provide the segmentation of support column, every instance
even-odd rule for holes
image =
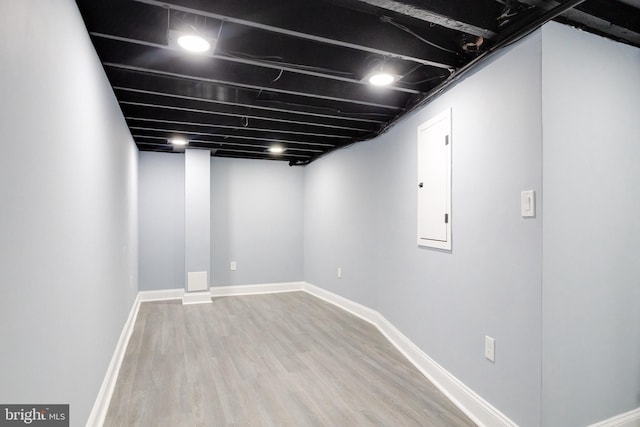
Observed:
[[[212,302],[209,287],[210,259],[210,174],[210,150],[186,149],[185,154],[185,278],[186,287],[183,304]]]

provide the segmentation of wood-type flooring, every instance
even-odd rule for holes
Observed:
[[[179,300],[142,303],[126,352],[104,426],[189,426],[321,426],[336,427],[381,426],[463,427],[475,425],[397,351],[374,326],[304,291],[273,294],[214,298],[212,304],[182,305]]]

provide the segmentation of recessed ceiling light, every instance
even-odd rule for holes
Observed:
[[[369,77],[369,83],[376,86],[386,86],[392,84],[396,79],[394,75],[387,73],[382,72],[373,74]]]
[[[176,137],[174,138],[169,139],[169,140],[170,143],[175,146],[185,146],[189,143],[188,142],[185,138]]]
[[[285,148],[281,146],[273,146],[269,147],[269,152],[273,154],[281,154],[285,152]]]
[[[188,51],[198,53],[208,52],[211,48],[211,44],[205,39],[199,36],[195,35],[182,35],[178,37],[177,42],[179,46]]]

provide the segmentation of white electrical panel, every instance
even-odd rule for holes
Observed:
[[[449,109],[418,127],[418,245],[442,249],[451,250],[451,155],[452,151],[451,124],[451,109]]]

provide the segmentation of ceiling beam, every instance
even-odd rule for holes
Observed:
[[[309,121],[303,121],[295,120],[291,117],[282,116],[278,117],[252,114],[251,109],[242,109],[242,111],[230,111],[205,109],[195,106],[171,105],[154,100],[154,102],[127,101],[126,96],[121,96],[119,103],[122,105],[128,105],[144,107],[155,109],[162,109],[174,111],[189,112],[214,116],[222,116],[235,118],[241,120],[255,120],[294,124],[301,125],[311,128],[316,127],[332,129],[338,129],[359,132],[372,132],[375,128],[365,127],[354,127],[344,126],[333,123],[332,124]]]
[[[577,7],[577,10],[587,13],[595,17],[608,21],[613,25],[630,30],[637,34],[640,33],[640,6],[632,6],[618,1],[606,0],[591,0],[588,2],[584,3]]]
[[[386,57],[402,59],[439,68],[452,69],[460,65],[461,58],[454,54],[433,47],[402,31],[386,32],[384,37],[378,37],[381,24],[377,17],[338,7],[328,7],[326,3],[302,1],[290,1],[285,3],[277,0],[262,0],[258,2],[240,2],[236,0],[220,0],[213,2],[206,0],[136,0],[136,1],[161,7],[216,19],[266,31],[341,47],[363,51]],[[441,39],[444,44],[446,38],[438,34],[438,28],[429,28],[423,30],[432,34],[425,38]],[[309,19],[298,19],[307,15]]]
[[[278,71],[293,73],[339,81],[354,84],[365,85],[369,85],[369,83],[361,79],[346,77],[331,73],[329,70],[322,72],[298,67],[294,64],[288,64],[281,62],[268,62],[270,61],[242,57],[225,54],[214,53],[211,57],[215,59],[266,68]],[[108,34],[96,32],[90,32],[91,36],[134,44],[144,46],[162,49],[173,50],[169,46],[148,41],[135,39],[118,35]],[[421,92],[417,90],[396,85],[388,86],[388,90],[403,92],[411,94],[420,94]]]
[[[257,132],[267,134],[280,134],[292,135],[296,137],[305,137],[309,136],[330,139],[336,139],[349,140],[358,135],[346,135],[311,132],[305,131],[303,127],[296,128],[292,127],[286,128],[277,126],[273,123],[267,123],[267,126],[253,125],[250,121],[248,126],[242,126],[239,120],[235,123],[216,121],[216,123],[199,121],[189,121],[189,116],[164,115],[160,115],[153,117],[146,117],[142,114],[137,115],[125,114],[125,118],[128,123],[140,122],[168,124],[185,128],[199,128],[226,129],[232,132],[240,131],[249,132]],[[170,119],[169,117],[175,118],[178,120]]]
[[[410,98],[409,94],[384,90],[375,90],[371,87],[327,80],[310,76],[302,76],[291,73],[279,72],[275,70],[232,63],[223,64],[210,57],[187,55],[182,52],[145,46],[136,45],[109,39],[95,39],[94,43],[102,53],[101,57],[104,66],[117,68],[196,81],[207,82],[248,89],[293,95],[305,98],[312,98],[399,110],[403,109]]]
[[[347,103],[351,103],[374,107],[391,109],[392,110],[402,110],[403,108],[399,106],[387,105],[336,97],[319,95],[309,93],[286,90],[276,89],[224,80],[219,80],[211,78],[201,77],[194,75],[175,73],[168,71],[162,71],[157,69],[145,68],[126,64],[106,62],[102,65],[106,67],[115,68],[154,75],[171,77],[175,78],[200,82],[214,83],[228,86],[233,88],[238,87],[244,89],[251,89],[259,91],[271,92],[310,98],[316,98],[324,100]]]
[[[432,90],[429,94],[411,108],[407,113],[417,109],[432,101],[447,90],[460,79],[466,76],[484,64],[504,48],[513,44],[524,38],[538,29],[546,23],[556,18],[571,9],[585,2],[587,0],[566,0],[566,1],[543,13],[538,13],[529,19],[528,23],[525,23],[515,31],[509,34],[501,33],[501,39],[495,44],[477,58],[469,62],[461,69],[456,71],[452,76]],[[387,124],[380,133],[388,131],[397,122],[396,118]]]
[[[115,91],[132,94],[122,99],[144,99],[148,97],[158,97],[175,100],[179,102],[189,102],[206,103],[214,109],[218,108],[265,114],[265,118],[272,114],[276,114],[280,117],[292,117],[296,120],[305,121],[309,120],[324,123],[337,123],[350,124],[357,127],[363,126],[375,128],[392,116],[387,110],[370,110],[371,118],[359,117],[357,113],[326,109],[326,112],[321,112],[325,109],[299,105],[292,106],[288,109],[261,105],[254,92],[203,83],[193,86],[181,84],[182,80],[146,75],[144,80],[139,80],[134,83],[127,78],[131,73],[124,70],[112,69],[109,73],[109,78]],[[364,115],[366,110],[359,114]]]
[[[372,133],[372,131],[353,129],[319,127],[305,124],[299,124],[288,122],[278,122],[263,118],[244,116],[226,116],[193,109],[174,109],[154,108],[147,105],[126,103],[121,103],[121,108],[125,117],[148,121],[181,122],[192,124],[198,123],[202,126],[236,129],[247,129],[259,131],[305,135],[324,136],[330,138],[352,138]]]
[[[227,139],[220,138],[207,140],[194,138],[189,139],[189,144],[195,143],[205,145],[214,145],[217,147],[227,146],[246,147],[252,147],[266,149],[272,146],[274,144],[269,144],[258,142],[252,143],[254,142],[247,143],[246,141],[240,142],[231,142]],[[170,145],[166,137],[136,134],[132,134],[137,144],[145,144]],[[304,147],[305,148],[296,147],[295,144],[280,144],[287,147],[287,151],[293,151],[313,153],[321,153],[325,151],[321,149]],[[149,140],[154,141],[155,142],[146,142]]]
[[[182,134],[186,136],[193,135],[201,137],[220,137],[233,139],[267,141],[271,142],[290,143],[313,146],[333,148],[342,144],[338,141],[331,141],[327,138],[321,137],[282,134],[278,135],[266,132],[259,132],[243,129],[221,129],[206,131],[202,129],[197,129],[193,126],[177,126],[176,124],[157,122],[148,123],[142,122],[140,123],[129,123],[130,129],[155,134],[159,132],[168,137],[175,134]]]
[[[278,158],[276,159],[274,154],[271,153],[266,150],[259,151],[255,150],[241,150],[233,149],[223,148],[219,150],[221,157],[225,153],[230,153],[251,154],[259,156],[266,156],[271,157],[275,160],[290,160],[290,158],[304,158],[308,159],[312,157],[311,155],[307,155],[291,154],[286,152],[278,155]],[[281,156],[285,158],[280,159]]]
[[[209,149],[214,153],[221,151],[236,153],[246,153],[264,156],[275,156],[268,151],[269,146],[250,146],[244,145],[243,148],[255,148],[250,150],[248,149],[243,150],[241,149],[228,148],[228,144],[210,143],[193,140],[189,140],[189,148]],[[150,148],[150,151],[155,151],[157,148],[174,151],[174,147],[170,144],[166,143],[139,141],[137,143],[140,148]],[[285,152],[287,157],[298,158],[311,158],[312,154],[290,153],[297,150],[287,147]]]
[[[235,142],[239,145],[253,145],[263,143],[270,145],[274,143],[305,150],[313,152],[323,152],[335,148],[336,144],[314,143],[291,141],[279,139],[241,136],[230,136],[226,134],[206,133],[202,132],[198,133],[194,132],[186,133],[176,129],[170,130],[137,126],[132,126],[131,129],[135,131],[133,135],[136,141],[140,138],[159,140],[163,140],[168,143],[168,139],[175,134],[182,134],[189,137],[189,141],[196,141],[209,144],[224,142],[230,143]],[[316,147],[314,148],[306,148],[308,147]]]
[[[414,0],[352,0],[404,15],[426,22],[487,39],[491,39],[496,36],[497,18],[499,11],[493,15],[489,13],[490,18],[481,20],[479,17],[496,8],[494,0],[432,0],[426,5],[422,2]]]
[[[640,47],[640,21],[636,18],[640,12],[635,8],[629,5],[611,0],[608,0],[605,6],[599,3],[593,4],[589,2],[583,4],[578,7],[566,11],[558,18],[563,18],[576,24],[582,25],[598,32],[635,45]],[[543,10],[550,10],[562,3],[554,0],[518,0],[523,3],[541,8]],[[620,19],[623,17],[628,19]]]

